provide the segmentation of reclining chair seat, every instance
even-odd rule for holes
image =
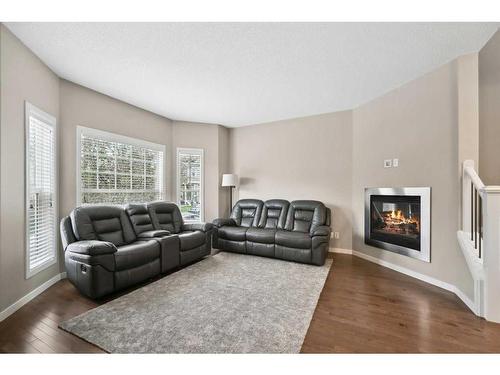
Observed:
[[[276,229],[255,228],[253,227],[247,230],[245,246],[246,246],[246,253],[248,254],[271,257],[274,257],[275,253],[275,245],[274,243],[275,239]]]
[[[275,257],[275,238],[278,228],[283,228],[285,222],[287,209],[289,204],[288,201],[276,199],[272,199],[263,203],[261,214],[259,221],[258,227],[252,227],[247,231],[246,238],[246,248],[248,254],[271,257]]]
[[[327,209],[321,202],[300,200],[291,202],[288,210],[284,230],[276,234],[276,243],[275,254],[277,258],[300,262],[317,264],[321,265],[325,263],[328,242],[329,240],[329,230],[328,230],[326,242],[322,239],[320,243],[313,235],[316,229],[324,225],[327,221]]]
[[[204,245],[206,238],[205,233],[198,231],[185,231],[178,234],[180,242],[180,250],[183,251],[191,250],[200,246]]]
[[[246,237],[246,233],[249,228],[245,227],[240,227],[224,226],[219,229],[218,234],[220,238],[233,241],[245,241]]]
[[[138,241],[131,244],[121,246],[117,248],[117,252],[114,254],[115,258],[116,271],[125,270],[146,264],[160,258],[160,243],[154,240],[149,240],[147,241]]]
[[[292,248],[301,249],[310,249],[312,241],[311,237],[308,233],[300,232],[296,232],[281,230],[276,231],[275,241],[276,245],[280,245]]]
[[[147,205],[154,229],[161,230],[159,229],[167,230],[173,235],[166,238],[174,237],[179,242],[180,260],[180,264],[184,265],[192,262],[210,254],[211,250],[212,224],[202,223],[196,223],[188,224],[184,223],[181,212],[176,204],[169,202],[153,202]]]
[[[71,213],[70,218],[64,218],[61,222],[61,234],[64,238],[63,243],[65,247],[65,263],[68,277],[82,293],[92,298],[98,298],[117,290],[122,289],[160,274],[160,256],[159,245],[154,241],[143,241],[137,238],[127,213],[123,208],[116,206],[91,206],[76,207]],[[73,236],[69,235],[71,230]]]
[[[125,208],[138,239],[142,241],[151,239],[159,243],[160,248],[161,272],[164,273],[176,268],[180,265],[179,242],[178,238],[172,238],[169,231],[154,228],[148,208],[146,204],[128,204]]]
[[[246,232],[246,240],[252,242],[260,243],[265,244],[275,244],[275,238],[277,230],[270,228],[252,228],[254,227],[248,229]]]

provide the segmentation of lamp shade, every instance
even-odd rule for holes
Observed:
[[[235,174],[223,174],[222,179],[222,184],[221,186],[225,187],[232,186],[236,186],[238,181],[238,176]]]

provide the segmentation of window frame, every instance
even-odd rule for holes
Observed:
[[[200,155],[201,160],[200,163],[201,166],[200,171],[200,220],[187,220],[183,218],[184,221],[188,223],[194,223],[203,222],[205,215],[204,196],[205,192],[204,179],[204,148],[197,148],[177,147],[176,152],[176,196],[175,201],[180,208],[180,195],[181,191],[180,182],[180,172],[179,155],[182,153],[187,153]]]
[[[162,199],[166,199],[167,189],[166,179],[167,177],[166,169],[167,163],[166,145],[150,142],[142,139],[136,138],[88,127],[78,125],[76,131],[76,200],[77,206],[82,206],[82,202],[81,169],[81,139],[83,134],[106,141],[122,143],[146,148],[163,153],[161,184],[161,190]],[[109,205],[113,205],[113,203],[97,203],[95,204]]]
[[[57,120],[58,119],[25,100],[25,137],[24,141],[25,153],[25,159],[24,163],[25,171],[25,182],[24,186],[25,204],[24,211],[25,209],[25,279],[27,280],[46,269],[58,263],[59,244],[58,240],[59,226],[59,179],[58,162],[59,158],[58,129]],[[29,167],[30,153],[29,147],[30,127],[30,117],[34,117],[52,127],[54,132],[54,155],[53,162],[54,184],[53,188],[54,192],[53,208],[54,212],[53,252],[53,256],[33,269],[30,269],[30,242],[29,219],[30,191],[30,171]]]

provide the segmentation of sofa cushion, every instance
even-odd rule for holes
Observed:
[[[248,228],[247,232],[246,233],[246,240],[249,241],[258,243],[269,244],[274,244],[275,240],[276,229],[254,228]]]
[[[247,227],[235,227],[225,226],[218,229],[218,235],[220,238],[235,241],[245,241],[246,239],[246,233],[248,229]]]
[[[122,270],[128,269],[148,263],[160,257],[160,244],[155,240],[150,240],[148,241],[139,241],[126,245],[118,247],[118,251],[114,254],[115,258],[116,270]]]
[[[292,248],[305,249],[311,249],[312,244],[310,235],[308,233],[287,231],[282,230],[278,230],[275,237],[276,239],[275,244],[280,245]]]
[[[199,231],[186,231],[178,234],[180,242],[180,251],[190,250],[200,246],[204,244],[206,239],[206,233]]]

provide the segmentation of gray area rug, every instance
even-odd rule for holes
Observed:
[[[332,263],[330,258],[323,267],[300,264],[268,258],[222,252],[208,258],[85,313],[62,323],[60,327],[111,353],[299,353],[320,294]]]

